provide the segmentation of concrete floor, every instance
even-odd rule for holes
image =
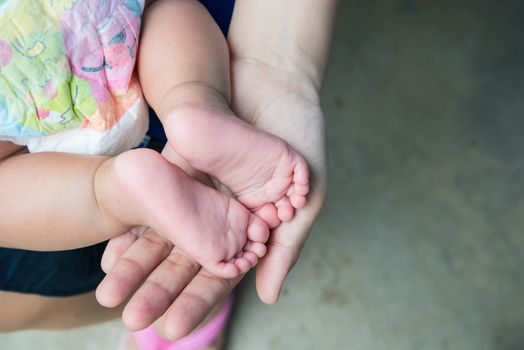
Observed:
[[[423,350],[444,349],[477,350],[524,350],[524,162],[524,20],[524,3],[514,0],[504,1],[369,1],[343,0],[323,101],[328,123],[331,164],[331,193],[326,208],[318,221],[299,262],[288,280],[280,303],[272,308],[257,301],[251,276],[241,287],[228,349],[282,349]],[[118,321],[105,325],[69,332],[52,333],[26,332],[0,336],[0,349],[114,349],[122,328]]]

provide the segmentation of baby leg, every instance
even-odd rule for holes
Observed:
[[[0,246],[18,248],[41,250],[52,250],[69,249],[97,243],[126,231],[128,227],[100,211],[93,189],[93,183],[98,167],[108,159],[104,157],[88,157],[59,153],[16,154],[0,162],[0,209]]]
[[[161,233],[190,256],[211,272],[221,277],[230,278],[246,272],[257,263],[259,258],[265,255],[266,249],[265,243],[269,236],[268,227],[261,219],[251,213],[237,201],[191,178],[177,166],[171,163],[154,151],[144,149],[127,152],[103,165],[100,170],[102,180],[94,183],[103,195],[99,197],[114,217],[126,222],[131,222],[140,216],[140,224],[150,227]],[[131,204],[138,205],[136,209],[129,210]],[[125,196],[118,195],[125,192]]]
[[[233,277],[255,265],[259,257],[265,254],[265,242],[269,236],[267,226],[239,203],[191,179],[182,171],[157,153],[149,150],[141,149],[126,152],[116,158],[80,156],[60,153],[42,153],[13,156],[0,164],[0,206],[2,210],[0,224],[0,246],[42,250],[70,249],[92,244],[114,237],[134,226],[143,225],[155,228],[210,271],[224,277]]]
[[[197,1],[186,0],[158,1],[146,10],[138,65],[140,78],[146,98],[159,115],[163,123],[171,146],[194,167],[216,177],[229,188],[242,203],[254,211],[272,227],[292,218],[294,209],[304,207],[309,188],[307,164],[301,156],[281,139],[256,129],[238,119],[228,107],[230,92],[228,47],[218,28],[204,8]]]

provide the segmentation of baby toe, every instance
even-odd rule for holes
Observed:
[[[280,225],[281,221],[278,216],[277,209],[273,203],[268,203],[266,204],[260,208],[254,211],[254,214],[263,220],[267,225],[270,229],[274,228]]]
[[[269,228],[263,220],[257,216],[251,215],[250,221],[247,230],[247,237],[249,241],[256,242],[260,242],[264,243],[268,240],[269,236]]]
[[[295,184],[293,187],[294,191],[293,189],[292,194],[294,194],[305,195],[309,193],[309,185],[305,185]]]
[[[300,209],[304,207],[306,203],[306,199],[305,196],[296,194],[295,194],[290,197],[290,201],[293,207],[297,209]]]
[[[294,212],[293,206],[292,205],[288,197],[285,196],[275,203],[275,205],[277,208],[278,215],[279,219],[285,222],[285,221],[289,221],[293,218]]]
[[[308,185],[309,181],[309,169],[307,164],[305,160],[301,157],[300,157],[294,169],[293,177],[293,181],[295,184],[304,185]]]
[[[244,252],[249,252],[254,254],[259,258],[263,257],[266,253],[267,252],[267,248],[265,244],[257,242],[248,242],[244,248]]]
[[[250,268],[254,267],[258,262],[258,256],[254,253],[250,251],[245,251],[243,257],[245,259],[250,263]]]
[[[228,279],[234,278],[238,276],[243,273],[237,264],[237,261],[243,258],[234,258],[227,261],[221,262],[207,266],[204,266],[207,270],[218,277]]]
[[[241,258],[236,259],[234,263],[238,269],[239,270],[239,274],[243,274],[249,271],[253,265],[251,264],[250,260],[246,259],[245,257],[241,257]]]

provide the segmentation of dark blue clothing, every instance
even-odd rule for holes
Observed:
[[[0,248],[0,290],[36,294],[47,296],[69,296],[93,291],[105,275],[100,267],[100,260],[106,244],[105,242],[92,246],[73,250],[50,252],[40,252],[14,249]]]
[[[104,276],[100,266],[100,261],[107,242],[105,242],[92,246],[73,250],[50,252],[39,252],[15,249],[0,248],[0,290],[7,291],[36,294],[46,296],[71,296],[94,290]],[[223,33],[227,33],[235,0],[201,0],[215,19]],[[145,147],[161,150],[166,140],[161,124],[152,111],[150,111],[150,127]]]

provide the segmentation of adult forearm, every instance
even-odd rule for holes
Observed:
[[[330,44],[332,31],[338,0],[237,0],[234,11],[228,39],[233,60],[240,59],[255,60],[267,65],[299,75],[311,81],[319,92],[322,85]]]

